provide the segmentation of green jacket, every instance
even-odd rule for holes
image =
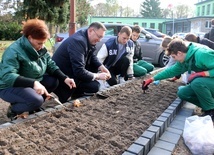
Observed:
[[[0,89],[4,89],[9,87],[13,87],[15,82],[18,77],[23,79],[27,81],[41,81],[45,73],[49,73],[51,76],[55,70],[59,69],[51,58],[46,48],[41,49],[40,51],[36,51],[26,37],[23,36],[13,43],[7,48],[3,54],[2,59],[0,65]]]
[[[214,77],[214,50],[211,49],[205,46],[200,45],[192,43],[190,43],[188,47],[188,50],[185,59],[183,63],[177,62],[172,66],[155,75],[154,78],[155,81],[169,78],[173,77],[177,75],[182,74],[187,71],[188,71],[189,74],[192,71],[199,72],[204,71],[208,71],[210,75],[210,77]]]

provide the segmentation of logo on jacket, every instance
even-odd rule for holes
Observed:
[[[130,54],[134,52],[134,48],[132,47],[126,47],[126,51],[129,55]]]
[[[112,49],[114,50],[109,50],[109,55],[117,55],[117,49]]]

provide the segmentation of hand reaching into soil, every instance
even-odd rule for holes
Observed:
[[[142,84],[142,89],[144,92],[145,94],[145,90],[149,89],[148,88],[148,85],[153,82],[153,79],[151,77],[150,79],[144,80]]]

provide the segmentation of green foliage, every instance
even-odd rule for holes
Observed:
[[[148,18],[162,18],[162,12],[160,7],[160,3],[159,0],[145,0],[141,5],[141,12],[140,12],[143,17]]]
[[[20,34],[21,28],[22,28],[20,24],[16,22],[9,22],[7,23],[0,21],[0,40],[15,40],[19,38],[20,36],[21,38],[21,32]]]
[[[68,23],[68,16],[67,16],[69,12],[69,0],[24,0],[23,4],[23,8],[20,12],[25,18],[26,19],[38,18],[46,21],[47,22],[52,23],[58,25]]]
[[[79,25],[81,26],[85,25],[87,22],[87,18],[90,12],[90,3],[85,0],[76,0],[76,11],[77,23],[81,24]]]

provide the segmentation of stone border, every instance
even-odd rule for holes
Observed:
[[[175,117],[181,109],[182,106],[183,108],[184,102],[178,98],[173,102],[172,102],[168,108],[159,116],[145,132],[121,155],[147,155],[149,152],[154,146],[170,125],[171,124]]]
[[[152,124],[126,151],[121,155],[147,155],[152,149],[153,148],[170,125],[176,116],[180,111],[184,104],[185,103],[178,98],[176,100],[171,103],[168,107]],[[58,105],[52,108],[48,108],[43,111],[38,112],[34,114],[29,115],[28,118],[24,119],[19,119],[8,122],[0,125],[0,129],[9,127],[12,125],[24,122],[49,113],[53,112],[57,110],[63,109],[62,105]],[[116,85],[99,91],[100,92],[104,92],[108,90],[123,86],[124,85],[130,81],[128,81],[125,83]],[[164,69],[165,68],[160,68],[150,73],[150,75],[156,74],[157,73]],[[63,104],[63,105],[68,107],[72,104],[74,100],[71,100],[67,102]],[[85,96],[77,99],[82,100],[92,97],[91,96],[87,96],[86,98]],[[178,143],[180,136],[176,138],[176,139]],[[157,151],[159,152],[155,151],[158,155],[160,150]],[[152,155],[155,153],[151,154]]]

